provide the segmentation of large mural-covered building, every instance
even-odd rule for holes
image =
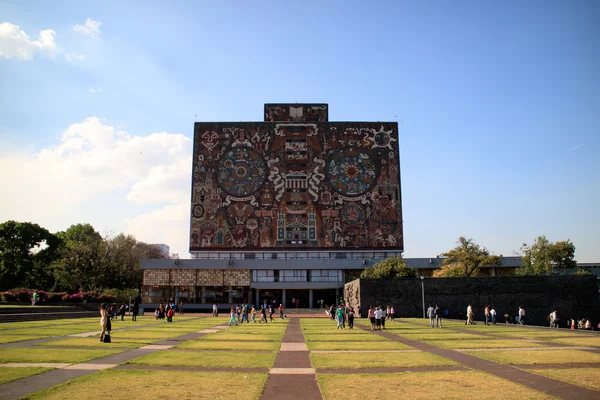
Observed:
[[[152,304],[163,298],[177,298],[192,304],[230,304],[268,301],[291,303],[292,298],[303,307],[314,307],[337,300],[340,288],[370,263],[403,252],[402,208],[399,161],[398,128],[397,122],[329,122],[328,104],[265,104],[263,122],[196,122],[194,130],[189,247],[193,260],[147,260],[142,263],[144,271],[144,301]]]

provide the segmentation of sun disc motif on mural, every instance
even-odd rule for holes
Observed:
[[[352,225],[356,225],[364,223],[364,218],[365,216],[363,208],[359,204],[355,203],[348,203],[343,209],[342,213],[344,220],[348,223]]]
[[[366,193],[372,188],[376,181],[377,177],[375,164],[367,152],[361,151],[355,148],[347,148],[332,153],[327,162],[328,170],[328,179],[334,190],[343,195],[350,196],[359,196]]]
[[[260,189],[265,180],[266,174],[266,164],[260,155],[252,149],[247,147],[235,147],[226,152],[222,158],[217,173],[218,181],[222,190],[226,193],[236,197],[243,197],[251,195]]]

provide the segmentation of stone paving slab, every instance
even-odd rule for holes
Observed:
[[[92,370],[76,370],[56,369],[45,373],[24,378],[1,385],[0,386],[0,400],[15,400],[33,393],[79,377],[91,374],[97,371]]]
[[[106,364],[86,363],[82,363],[78,364],[74,364],[63,368],[63,369],[72,370],[89,370],[96,371],[113,368],[117,366],[117,364]]]
[[[320,354],[328,354],[351,353],[371,353],[375,352],[380,353],[416,353],[423,352],[420,350],[313,350],[309,353]]]
[[[308,347],[307,347],[306,343],[281,343],[280,350],[281,351],[308,351]]]
[[[206,329],[196,332],[202,334],[207,334],[216,333],[220,331],[221,330],[215,329]]]
[[[166,350],[171,348],[175,346],[172,345],[148,345],[141,347],[138,349],[143,350]]]
[[[469,349],[452,349],[460,352],[476,352],[483,351],[481,352],[494,351],[542,351],[565,350],[588,350],[592,348],[586,347],[574,346],[570,347],[556,346],[551,347],[533,347],[511,348],[491,348]]]
[[[446,371],[466,371],[471,369],[464,366],[425,366],[421,367],[392,367],[370,368],[361,368],[351,369],[333,368],[319,369],[317,373],[324,374],[364,374],[387,373],[419,372]]]
[[[69,337],[85,338],[92,337],[98,335],[102,333],[102,331],[94,331],[92,332],[88,332],[76,334],[66,335]]]
[[[160,366],[136,364],[126,364],[122,365],[118,365],[113,369],[117,370],[148,370],[171,371],[207,372],[225,372],[229,373],[233,372],[248,373],[268,373],[269,369],[265,368],[209,368],[189,366]]]
[[[279,400],[297,399],[308,400],[322,400],[322,398],[315,375],[274,375],[270,374],[260,400],[266,400],[270,399]]]
[[[306,375],[306,374],[310,375],[314,375],[316,372],[314,368],[272,368],[269,370],[269,374],[276,374],[297,375]]]

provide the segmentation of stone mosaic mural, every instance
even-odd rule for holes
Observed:
[[[402,224],[397,123],[327,122],[327,105],[265,105],[265,123],[195,123],[192,192],[190,251],[214,250],[327,249],[378,249],[403,250]]]

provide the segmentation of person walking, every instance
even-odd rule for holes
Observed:
[[[495,326],[496,322],[496,310],[492,307],[490,311],[490,314],[492,322]]]
[[[430,321],[430,327],[433,328],[434,328],[434,317],[435,317],[434,313],[434,309],[431,304],[430,304],[426,312],[426,314]]]
[[[491,318],[489,305],[486,305],[485,308],[484,312],[485,316],[485,325],[489,326],[489,321]]]
[[[246,323],[249,323],[248,316],[248,305],[246,304],[245,303],[242,307],[242,315],[240,324],[244,322],[245,319]]]
[[[236,316],[236,312],[234,307],[232,306],[230,310],[230,318],[228,324],[228,326],[231,326],[233,322],[233,325],[237,326]]]
[[[350,330],[353,330],[354,318],[354,310],[351,306],[350,309],[348,313],[348,326]]]
[[[284,317],[284,312],[283,303],[281,303],[278,308],[279,312],[279,315],[280,319],[284,319],[285,315]]]
[[[393,304],[390,308],[390,316],[392,321],[396,320],[395,319],[395,310]]]
[[[107,308],[105,303],[102,303],[100,307],[100,317],[101,315],[100,323],[101,327],[100,342],[104,342],[104,337],[107,331],[108,317],[108,312],[106,308]]]
[[[471,304],[469,304],[467,308],[467,320],[465,324],[467,325],[471,325],[474,324],[473,319],[473,315],[474,315]]]
[[[137,316],[139,313],[139,304],[136,298],[132,306],[132,321],[137,321]]]
[[[381,323],[382,313],[381,306],[380,306],[376,308],[375,313],[376,326],[376,330],[381,330]]]
[[[381,319],[382,329],[385,329],[385,322],[387,318],[388,315],[387,312],[389,308],[388,306],[388,309],[381,307],[382,317]]]
[[[252,306],[250,314],[251,314],[251,318],[254,324],[255,322],[256,324],[256,320],[255,318],[256,314],[256,310],[254,306]]]
[[[371,325],[371,331],[375,330],[376,325],[375,315],[375,311],[372,305],[369,309],[368,312],[368,317],[370,321]]]
[[[273,306],[271,305],[269,305],[269,314],[270,322],[273,322],[274,321],[273,317],[274,309],[273,311]]]
[[[218,317],[218,309],[217,304],[213,304],[212,315],[214,317]]]
[[[173,307],[168,307],[167,316],[167,322],[172,323],[173,321],[173,317],[175,312]]]
[[[184,309],[183,311],[184,306],[183,301],[180,301],[179,306],[179,314],[180,316],[184,315]]]
[[[262,306],[260,311],[261,315],[259,322],[259,323],[263,321],[266,323],[267,323],[266,308],[266,306],[264,305]]]
[[[441,328],[442,328],[442,318],[443,310],[436,304],[434,311],[434,313],[436,320],[436,327]]]
[[[337,320],[337,329],[344,329],[343,323],[344,319],[344,310],[342,306],[341,305],[337,308],[336,312]]]
[[[519,308],[518,314],[519,318],[519,321],[520,325],[524,325],[525,315],[525,311],[520,305]]]
[[[119,313],[121,317],[121,321],[124,321],[124,317],[126,312],[126,304],[124,303],[120,306],[119,311]]]

